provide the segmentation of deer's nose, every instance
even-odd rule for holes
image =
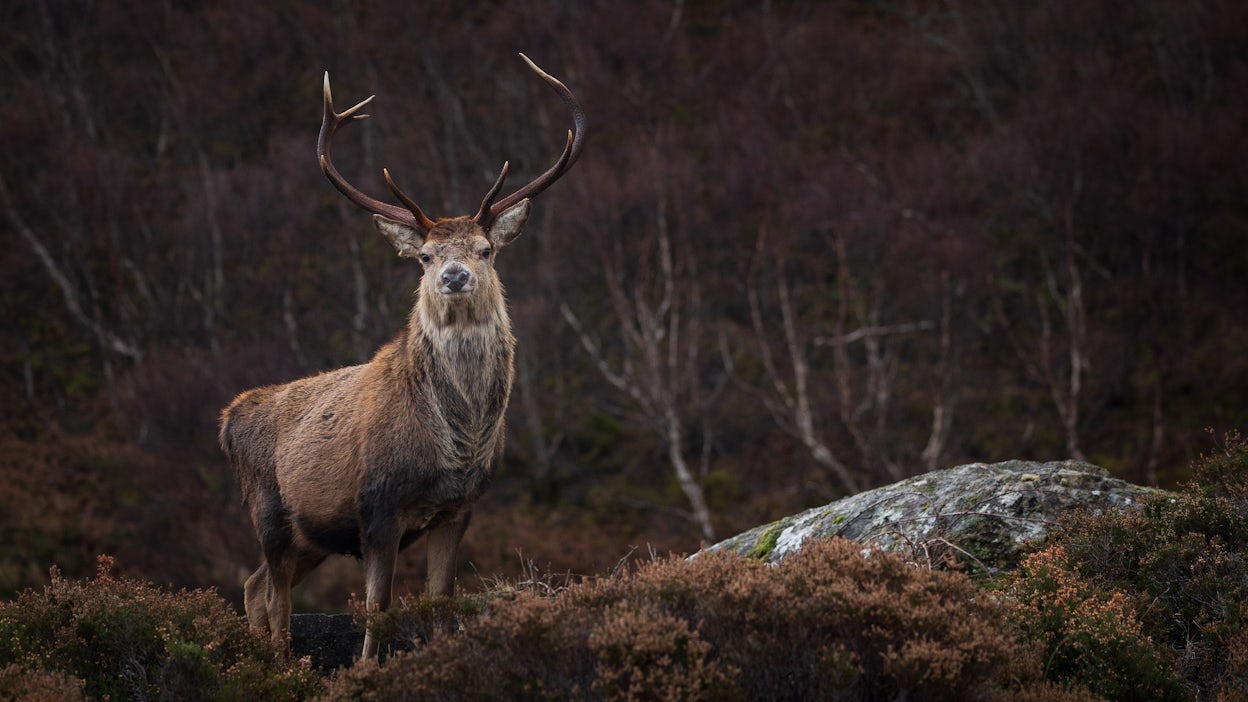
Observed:
[[[440,277],[443,288],[451,292],[459,292],[463,290],[467,284],[470,278],[470,271],[466,268],[458,264],[454,264],[444,269]]]

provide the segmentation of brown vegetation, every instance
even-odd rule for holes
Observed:
[[[269,642],[248,633],[245,623],[213,590],[169,592],[143,582],[113,575],[113,559],[101,556],[95,578],[81,581],[65,579],[53,568],[51,583],[41,591],[26,591],[13,601],[0,604],[0,680],[5,681],[4,694],[26,694],[28,699],[80,699],[83,691],[92,699],[303,699],[321,687],[317,676],[304,663],[285,660]]]
[[[689,563],[676,558],[639,566],[636,571],[544,596],[528,591],[491,604],[488,612],[467,625],[465,634],[441,633],[414,653],[396,656],[379,671],[345,671],[329,688],[330,699],[385,699],[397,694],[415,699],[990,699],[1014,676],[1038,670],[1005,624],[1006,608],[961,574],[916,569],[891,554],[862,558],[861,546],[841,539],[816,544],[776,567],[745,560],[733,554],[709,554]]]

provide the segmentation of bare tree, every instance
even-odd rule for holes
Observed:
[[[41,60],[40,81],[56,124],[51,139],[54,162],[63,169],[82,157],[81,152],[88,150],[93,161],[73,175],[63,174],[56,182],[56,190],[40,194],[57,205],[37,211],[22,212],[29,200],[20,204],[6,181],[0,178],[0,202],[11,225],[27,242],[61,294],[70,316],[88,330],[101,347],[136,362],[142,359],[141,343],[133,337],[134,329],[119,332],[117,319],[136,306],[129,301],[125,284],[105,295],[100,289],[112,281],[100,281],[92,267],[92,223],[115,233],[120,228],[116,221],[119,208],[118,173],[109,171],[109,129],[99,121],[89,91],[92,86],[89,36],[65,36],[57,24],[53,8],[41,5],[38,9],[38,24],[29,38],[31,48]],[[107,204],[93,207],[82,202],[80,187],[96,189]],[[111,251],[120,259],[118,269],[128,271],[140,270],[123,253]],[[109,361],[104,360],[105,372],[109,373]]]
[[[956,293],[952,288],[949,271],[942,271],[940,278],[940,312],[938,352],[933,395],[931,424],[928,439],[920,455],[924,469],[930,471],[940,468],[942,458],[947,448],[952,430],[954,412],[960,398],[960,368],[958,351],[955,347],[953,324],[953,298]]]
[[[652,274],[631,279],[621,270],[623,254],[617,247],[604,265],[605,281],[612,311],[605,325],[613,330],[610,341],[613,348],[605,350],[570,304],[561,304],[561,313],[578,336],[603,378],[627,400],[664,445],[670,465],[691,509],[689,515],[706,541],[715,541],[712,518],[702,485],[685,453],[692,416],[706,410],[701,383],[702,308],[701,285],[691,256],[677,256],[669,213],[669,188],[661,181],[656,187],[652,226],[654,249],[645,256],[654,267]],[[704,442],[710,439],[703,431]],[[650,175],[661,172],[657,167]]]
[[[61,293],[70,315],[90,331],[101,346],[135,361],[142,360],[142,350],[136,341],[128,338],[108,326],[96,311],[84,304],[83,293],[37,233],[22,217],[18,211],[4,179],[0,177],[0,200],[13,227],[33,249],[38,259]]]
[[[755,389],[777,424],[800,441],[817,465],[824,469],[829,482],[839,485],[849,495],[861,490],[860,480],[830,448],[823,432],[821,418],[817,416],[819,404],[812,396],[810,363],[808,353],[809,342],[803,338],[791,298],[788,276],[783,273],[783,261],[776,263],[781,273],[773,276],[783,335],[783,351],[788,363],[789,374],[783,373],[772,349],[771,334],[765,320],[757,276],[757,272],[766,250],[766,229],[761,227],[756,242],[754,258],[746,283],[751,323],[757,349],[766,376],[764,387]],[[731,355],[721,335],[721,344],[727,364],[731,367]]]
[[[898,390],[897,358],[902,340],[939,329],[938,358],[934,367],[924,371],[933,378],[931,425],[922,450],[914,450],[927,470],[937,467],[951,431],[953,410],[957,399],[956,363],[951,324],[951,299],[947,284],[943,291],[940,323],[925,319],[894,323],[884,322],[884,310],[890,298],[876,265],[859,267],[876,272],[856,274],[843,236],[828,233],[835,258],[834,309],[805,311],[794,302],[793,285],[804,285],[793,277],[787,266],[789,255],[782,243],[767,241],[766,230],[761,228],[745,285],[753,337],[749,348],[758,354],[764,377],[750,382],[733,373],[743,387],[761,400],[779,426],[799,441],[823,472],[823,486],[833,494],[855,493],[880,478],[899,480],[914,471],[899,463],[902,429],[894,425],[893,399]],[[764,266],[773,273],[765,277],[774,289],[768,293],[759,282],[758,269]],[[837,447],[833,432],[847,436],[849,445]],[[732,367],[732,352],[720,336],[727,364]],[[860,464],[855,470],[844,456],[850,452]],[[821,349],[832,352],[826,361],[815,356]],[[884,468],[884,476],[873,474],[872,465]],[[811,333],[821,327],[829,327],[825,333]]]
[[[1067,457],[1079,460],[1087,460],[1082,445],[1083,418],[1082,409],[1085,402],[1085,382],[1091,367],[1091,352],[1088,331],[1084,280],[1085,268],[1094,265],[1077,244],[1074,205],[1081,191],[1081,179],[1076,174],[1068,197],[1059,207],[1061,215],[1054,217],[1050,206],[1037,195],[1032,198],[1039,203],[1042,218],[1053,228],[1062,231],[1063,244],[1057,262],[1043,252],[1040,256],[1043,280],[1025,289],[1021,302],[1027,313],[1007,310],[1005,286],[998,282],[993,300],[996,319],[1027,378],[1045,389],[1062,426]],[[1037,321],[1033,330],[1021,319],[1033,316]]]

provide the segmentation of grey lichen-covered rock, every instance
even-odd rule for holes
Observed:
[[[934,566],[949,556],[990,573],[1017,565],[1024,543],[1044,536],[1061,513],[1080,507],[1099,511],[1129,507],[1145,496],[1164,492],[1112,478],[1100,467],[1077,461],[1047,462],[1010,461],[993,464],[970,464],[924,474],[862,493],[761,526],[709,547],[707,551],[732,550],[745,556],[769,562],[778,562],[810,540],[839,536],[858,541],[871,548],[899,552]]]

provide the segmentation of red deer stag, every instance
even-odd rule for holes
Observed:
[[[372,97],[339,114],[333,110],[328,73],[324,82],[324,113],[317,149],[320,166],[332,184],[353,203],[374,214],[374,224],[402,256],[419,260],[423,275],[407,327],[365,363],[274,386],[256,388],[240,394],[221,414],[220,442],[233,467],[262,548],[264,562],[245,583],[245,609],[252,630],[268,631],[278,644],[288,649],[292,588],[330,554],[351,554],[363,560],[368,610],[389,608],[398,553],[421,535],[428,533],[428,594],[453,595],[457,547],[467,526],[472,503],[489,483],[504,443],[504,416],[513,379],[514,340],[502,288],[493,265],[497,252],[517,238],[530,212],[530,199],[545,190],[572,166],[584,145],[585,119],[572,91],[521,54],[531,69],[556,90],[574,117],[566,146],[555,164],[527,185],[496,202],[508,169],[506,164],[475,215],[430,220],[382,169],[386,181],[403,208],[377,200],[350,186],[331,163],[331,141],[341,126],[368,116],[358,113]],[[375,659],[379,641],[367,632],[361,660]]]

